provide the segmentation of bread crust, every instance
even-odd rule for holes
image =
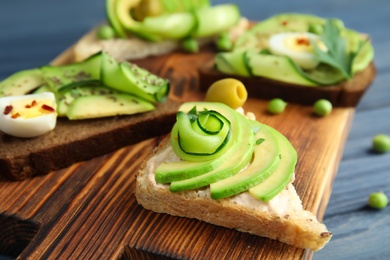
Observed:
[[[53,171],[67,167],[75,163],[91,159],[114,151],[128,145],[134,144],[143,140],[168,133],[171,129],[175,121],[176,113],[180,103],[172,100],[168,100],[164,103],[158,104],[154,111],[127,116],[122,116],[83,120],[70,120],[63,118],[58,118],[56,128],[52,131],[39,137],[26,139],[13,137],[0,132],[0,172],[11,180],[21,180],[38,175],[43,175]]]
[[[229,198],[218,200],[212,200],[208,194],[208,188],[174,193],[169,191],[169,185],[156,184],[154,177],[154,168],[152,160],[169,149],[169,143],[166,138],[156,150],[155,154],[143,163],[137,176],[137,180],[135,193],[138,203],[147,209],[160,213],[166,213],[176,216],[196,219],[220,226],[233,229],[276,240],[301,248],[310,249],[316,251],[322,248],[330,239],[332,235],[326,228],[324,224],[318,222],[314,214],[303,209],[302,205],[293,185],[289,184],[283,192],[289,196],[289,204],[294,205],[285,209],[273,209],[269,207],[259,207],[245,203],[240,203],[240,200]],[[248,192],[243,195],[249,197]]]
[[[199,73],[200,89],[205,92],[211,84],[218,80],[228,77],[236,78],[244,84],[250,97],[265,99],[280,98],[286,101],[304,105],[312,105],[319,99],[327,99],[336,107],[356,107],[362,97],[372,84],[376,76],[377,71],[374,63],[372,62],[363,70],[355,74],[353,78],[347,81],[344,81],[336,85],[316,87],[297,85],[255,76],[251,77],[224,74],[215,69],[213,60],[199,69]]]

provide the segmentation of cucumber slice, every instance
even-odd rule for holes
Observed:
[[[137,66],[137,65],[126,62],[121,62],[119,63],[113,58],[107,54],[102,54],[101,75],[101,80],[103,84],[117,90],[138,96],[148,101],[155,102],[163,102],[167,96],[169,89],[169,82],[166,80],[148,72],[148,71]]]
[[[238,139],[233,139],[236,141],[228,143],[235,145],[215,160],[223,160],[223,163],[219,165],[211,171],[206,172],[203,174],[190,178],[172,182],[170,186],[170,191],[175,192],[200,188],[206,186],[233,175],[237,173],[249,163],[252,157],[255,141],[255,137],[247,119],[242,115],[235,112],[238,116],[241,132]]]
[[[201,112],[197,120],[192,124],[188,115],[180,110],[177,114],[177,121],[176,128],[177,126],[178,145],[183,152],[194,155],[211,155],[217,152],[224,147],[230,138],[230,122],[223,116],[216,112],[212,111]],[[212,121],[210,122],[200,122],[203,121]]]
[[[51,89],[55,93],[64,89],[68,88],[72,88],[85,85],[98,83],[100,79],[100,70],[102,53],[100,52],[96,54],[81,62],[71,64],[62,66],[53,66],[49,65],[41,67],[42,74],[47,84]]]
[[[217,64],[223,65],[216,68],[221,69],[220,72],[234,72],[228,74],[233,74],[241,76],[249,77],[251,75],[250,71],[248,67],[248,63],[246,54],[247,50],[239,50],[241,51],[226,52],[222,52],[217,54],[216,57]],[[223,64],[227,64],[224,67]],[[232,70],[230,71],[230,67]],[[227,69],[224,71],[222,70]]]
[[[179,109],[179,111],[189,114],[196,107],[196,111],[210,111],[208,110],[218,111],[222,115],[231,123],[228,124],[232,127],[230,140],[234,140],[233,142],[229,142],[217,151],[211,154],[206,155],[202,154],[193,154],[187,153],[181,149],[179,142],[179,136],[178,138],[179,131],[181,131],[179,126],[180,122],[176,122],[172,129],[171,134],[170,142],[173,149],[176,155],[183,160],[188,161],[207,161],[212,160],[221,156],[235,144],[235,140],[240,140],[240,136],[242,131],[242,126],[240,126],[239,116],[237,112],[226,105],[221,103],[205,102],[187,102],[182,105]]]
[[[214,6],[207,8],[202,8],[194,10],[194,15],[197,22],[197,26],[192,33],[192,37],[198,38],[210,36],[218,34],[226,31],[233,26],[239,22],[240,16],[241,18],[239,9],[236,5],[232,4],[222,4]]]
[[[317,86],[318,84],[304,76],[302,70],[292,61],[288,57],[282,56],[259,54],[254,55],[250,55],[248,63],[254,76],[258,76],[280,81],[295,84],[307,86]]]

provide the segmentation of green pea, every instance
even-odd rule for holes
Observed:
[[[233,44],[228,34],[229,33],[223,33],[218,37],[216,41],[216,45],[219,51],[230,51],[232,49],[233,45]]]
[[[195,53],[199,51],[199,45],[197,40],[192,38],[187,38],[182,41],[182,48],[186,51],[191,53]]]
[[[111,26],[107,25],[103,25],[98,28],[97,35],[99,39],[110,39],[114,38],[115,34],[114,30]]]
[[[320,99],[315,102],[313,107],[314,111],[315,114],[319,116],[325,116],[329,115],[332,111],[333,107],[331,102],[325,99]]]
[[[376,209],[381,209],[385,208],[388,204],[388,199],[386,195],[382,192],[377,192],[370,194],[368,201],[368,205],[373,208]]]
[[[278,114],[282,113],[285,109],[287,105],[287,103],[283,100],[279,98],[275,98],[271,100],[270,100],[267,108],[270,113],[274,114]]]
[[[375,136],[374,137],[372,140],[372,146],[375,152],[384,153],[389,151],[390,149],[390,138],[388,135],[384,134],[379,134]]]

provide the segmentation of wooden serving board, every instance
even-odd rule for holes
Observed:
[[[158,258],[203,259],[294,259],[311,258],[312,251],[299,249],[271,240],[190,219],[175,217],[146,210],[137,204],[134,194],[136,173],[141,163],[153,150],[161,138],[153,138],[92,160],[79,163],[65,169],[45,175],[19,182],[12,182],[2,178],[0,184],[0,252],[23,259],[135,259]],[[266,113],[266,101],[250,98],[244,108],[255,113],[259,121],[270,125],[286,135],[298,152],[299,160],[296,169],[295,187],[303,202],[304,208],[313,212],[321,220],[324,214],[354,113],[354,108],[336,108],[329,117],[321,118],[315,117],[310,106],[289,104],[285,112],[279,115],[270,115]],[[172,84],[171,97],[182,101],[191,100],[202,100],[203,94],[198,91],[198,68],[213,57],[212,49],[203,49],[199,54],[186,54],[178,52],[168,55],[140,60],[134,62],[162,76],[170,79]],[[72,61],[72,50],[68,49],[53,62],[60,65]]]

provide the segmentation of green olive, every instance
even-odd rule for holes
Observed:
[[[385,208],[388,204],[388,199],[386,195],[382,192],[376,192],[371,194],[370,195],[368,201],[369,206],[376,209],[381,209]]]
[[[378,134],[377,136],[376,134],[372,140],[372,146],[374,150],[375,151],[381,153],[385,153],[389,151],[390,151],[390,138],[388,135],[384,134]]]
[[[111,26],[107,25],[103,25],[98,28],[97,35],[99,39],[110,39],[114,38],[115,34],[114,30]]]
[[[234,109],[238,108],[243,106],[247,99],[248,95],[247,91],[243,83],[236,79],[230,78],[226,78],[217,81],[212,84],[209,88],[206,93],[205,101],[210,102],[218,102],[223,103]]]
[[[270,100],[267,108],[270,113],[274,114],[278,114],[282,113],[285,109],[287,105],[287,103],[283,100],[279,98],[275,98],[271,100]]]
[[[320,99],[315,102],[313,107],[314,111],[315,114],[319,116],[325,116],[329,115],[332,111],[333,107],[331,102],[325,99]]]

